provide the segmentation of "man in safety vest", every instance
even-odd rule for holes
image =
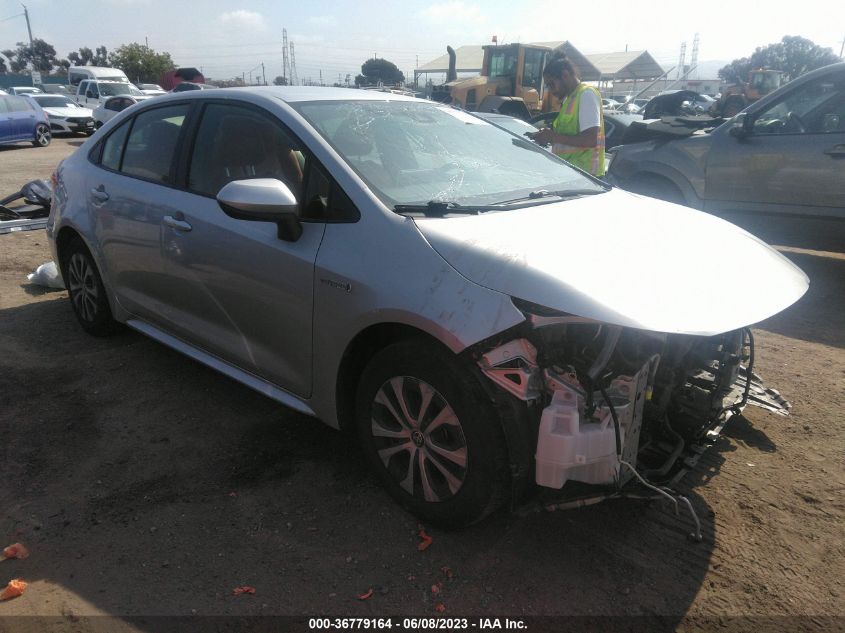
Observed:
[[[570,60],[564,57],[557,57],[548,63],[544,70],[544,80],[550,93],[562,102],[560,112],[550,128],[543,129],[530,136],[541,145],[552,144],[552,151],[563,159],[587,172],[599,177],[605,175],[604,128],[600,94],[596,88],[581,83],[578,72]]]

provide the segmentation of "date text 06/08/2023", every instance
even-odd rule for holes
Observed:
[[[506,618],[479,618],[475,619],[461,618],[423,618],[311,618],[308,622],[308,630],[389,630],[395,628],[402,630],[444,630],[448,631],[457,630],[518,630],[525,629],[526,625],[522,620]]]

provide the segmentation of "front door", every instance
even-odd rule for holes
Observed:
[[[223,212],[214,196],[227,182],[252,178],[275,178],[284,181],[299,198],[302,181],[302,156],[300,146],[273,115],[256,108],[241,105],[210,102],[204,106],[187,175],[187,191],[173,196],[173,204],[179,207],[179,222],[162,228],[162,251],[165,261],[166,285],[170,288],[168,329],[182,339],[302,397],[310,396],[311,386],[314,265],[325,227],[324,223],[304,222],[302,235],[295,241],[281,240],[275,223],[234,219]]]
[[[755,112],[752,132],[742,140],[722,132],[716,136],[708,158],[705,195],[707,210],[744,210],[842,216],[845,212],[845,71],[838,71],[803,84],[763,110]]]

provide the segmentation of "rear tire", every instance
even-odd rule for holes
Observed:
[[[36,126],[35,135],[32,144],[36,147],[45,147],[50,145],[52,136],[49,127],[45,124],[41,123]]]
[[[356,420],[359,438],[369,463],[391,495],[408,510],[427,522],[446,527],[460,527],[479,521],[502,505],[509,488],[506,444],[498,415],[470,370],[464,367],[446,350],[421,340],[410,340],[394,344],[377,353],[363,372],[356,396]]]
[[[113,333],[118,327],[113,318],[105,288],[94,260],[84,243],[77,237],[71,241],[63,258],[62,272],[73,310],[82,328],[89,334],[96,336],[106,336]]]

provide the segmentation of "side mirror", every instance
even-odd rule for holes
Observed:
[[[745,113],[740,113],[734,120],[729,131],[732,136],[740,140],[747,138],[753,131],[754,123],[754,119]]]
[[[278,238],[290,242],[298,240],[302,233],[302,227],[298,215],[298,202],[288,186],[279,180],[270,178],[253,179],[233,181],[224,186],[218,193],[216,198],[222,210],[231,217],[242,220],[252,221],[275,222],[278,227]]]

